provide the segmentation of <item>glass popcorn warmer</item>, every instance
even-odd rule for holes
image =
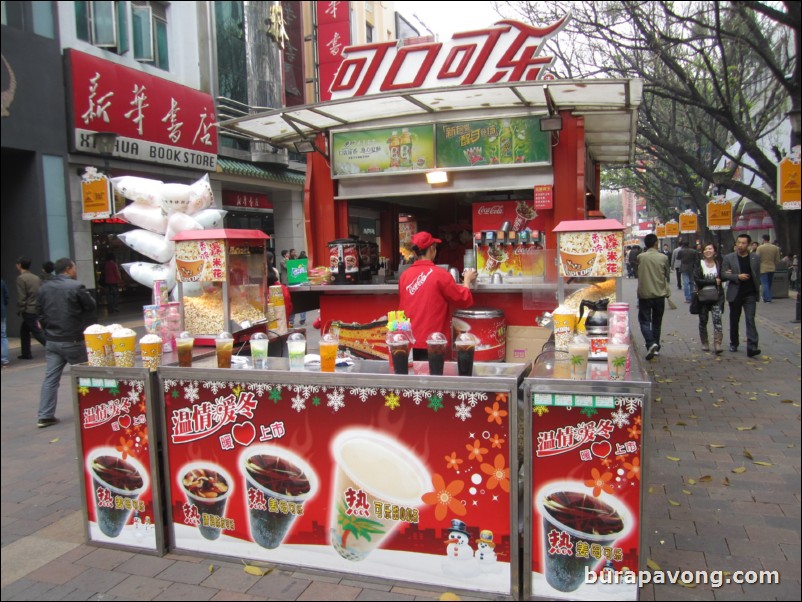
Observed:
[[[267,322],[267,285],[266,244],[269,236],[258,230],[216,229],[182,232],[175,236],[176,277],[184,318],[184,329],[194,336],[197,344],[212,345],[217,334],[224,331],[243,334],[258,325]]]

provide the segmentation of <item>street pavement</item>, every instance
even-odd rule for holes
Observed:
[[[779,585],[726,585],[715,590],[711,585],[647,585],[640,591],[643,600],[799,600],[800,585],[800,325],[793,323],[796,301],[792,298],[757,305],[761,356],[748,360],[744,341],[739,352],[714,356],[701,351],[697,333],[697,317],[690,315],[681,294],[672,283],[673,299],[679,308],[665,312],[661,355],[646,364],[654,381],[650,430],[644,436],[643,559],[664,570],[779,571]],[[36,429],[36,413],[44,366],[44,350],[34,341],[32,361],[17,361],[18,342],[12,339],[11,366],[3,369],[0,396],[3,411],[1,492],[2,600],[418,600],[438,599],[443,592],[437,588],[276,567],[262,578],[245,573],[240,562],[170,553],[163,557],[101,548],[85,543],[75,443],[75,423],[67,370],[63,378],[57,414],[62,422],[47,429]],[[635,316],[635,280],[624,280],[625,300],[630,301],[634,342],[641,357],[646,354]],[[132,311],[119,322],[142,329],[139,311]],[[725,345],[729,318],[724,317]]]

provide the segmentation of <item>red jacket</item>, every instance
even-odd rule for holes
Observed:
[[[468,288],[457,284],[449,273],[428,260],[419,260],[402,273],[399,282],[400,307],[410,320],[416,348],[426,348],[426,339],[432,332],[441,332],[450,340],[451,335],[450,304],[457,308],[466,308],[473,305],[472,293]]]

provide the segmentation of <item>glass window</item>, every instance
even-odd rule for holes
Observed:
[[[134,54],[134,58],[141,61],[154,61],[154,56],[152,22],[152,11],[150,7],[140,6],[132,6],[133,44]]]
[[[108,1],[96,1],[92,3],[92,24],[93,42],[95,46],[116,48],[117,42],[116,12],[114,2]]]
[[[167,35],[167,23],[159,19],[154,19],[156,43],[156,66],[164,70],[169,70],[168,38]]]
[[[120,54],[125,54],[129,51],[127,16],[127,2],[121,1],[116,3],[117,5],[117,25],[118,41],[117,52]]]
[[[54,6],[52,2],[31,2],[33,22],[33,29],[35,34],[52,39],[55,39],[55,27],[53,10]]]
[[[79,39],[87,42],[91,42],[89,28],[89,2],[85,1],[75,1],[74,5],[76,25],[76,34]]]

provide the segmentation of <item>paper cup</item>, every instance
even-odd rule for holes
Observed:
[[[427,490],[428,474],[423,464],[409,449],[398,442],[383,435],[365,429],[350,429],[340,433],[332,442],[331,451],[337,465],[330,503],[331,509],[329,532],[331,544],[343,558],[353,561],[362,561],[387,538],[403,520],[392,514],[399,508],[408,511],[421,505],[421,497]]]
[[[197,507],[200,519],[198,526],[200,534],[208,540],[214,540],[219,538],[221,531],[221,527],[217,526],[223,523],[226,504],[233,487],[233,482],[229,475],[221,468],[214,464],[202,462],[185,465],[179,472],[178,483],[186,498],[188,503]]]
[[[89,365],[103,367],[114,366],[114,359],[111,333],[105,330],[104,332],[84,333],[84,337]]]
[[[160,338],[158,336],[158,341],[144,342],[147,337],[143,337],[140,341],[140,348],[143,366],[151,371],[156,371],[161,363],[163,351],[163,344]]]
[[[591,275],[597,257],[596,253],[586,253],[580,254],[560,251],[561,264],[563,275],[571,277],[579,277]]]
[[[137,505],[138,498],[147,488],[149,482],[147,473],[138,461],[130,457],[122,460],[115,448],[99,448],[87,460],[86,467],[92,479],[98,526],[102,533],[113,538],[119,536]]]
[[[136,345],[136,334],[132,335],[118,336],[112,336],[114,359],[114,364],[118,367],[126,367],[130,368],[135,367]]]
[[[575,312],[567,313],[557,313],[556,310],[553,314],[553,322],[555,337],[555,348],[562,351],[567,351],[569,343],[574,336],[577,320],[577,316]]]

